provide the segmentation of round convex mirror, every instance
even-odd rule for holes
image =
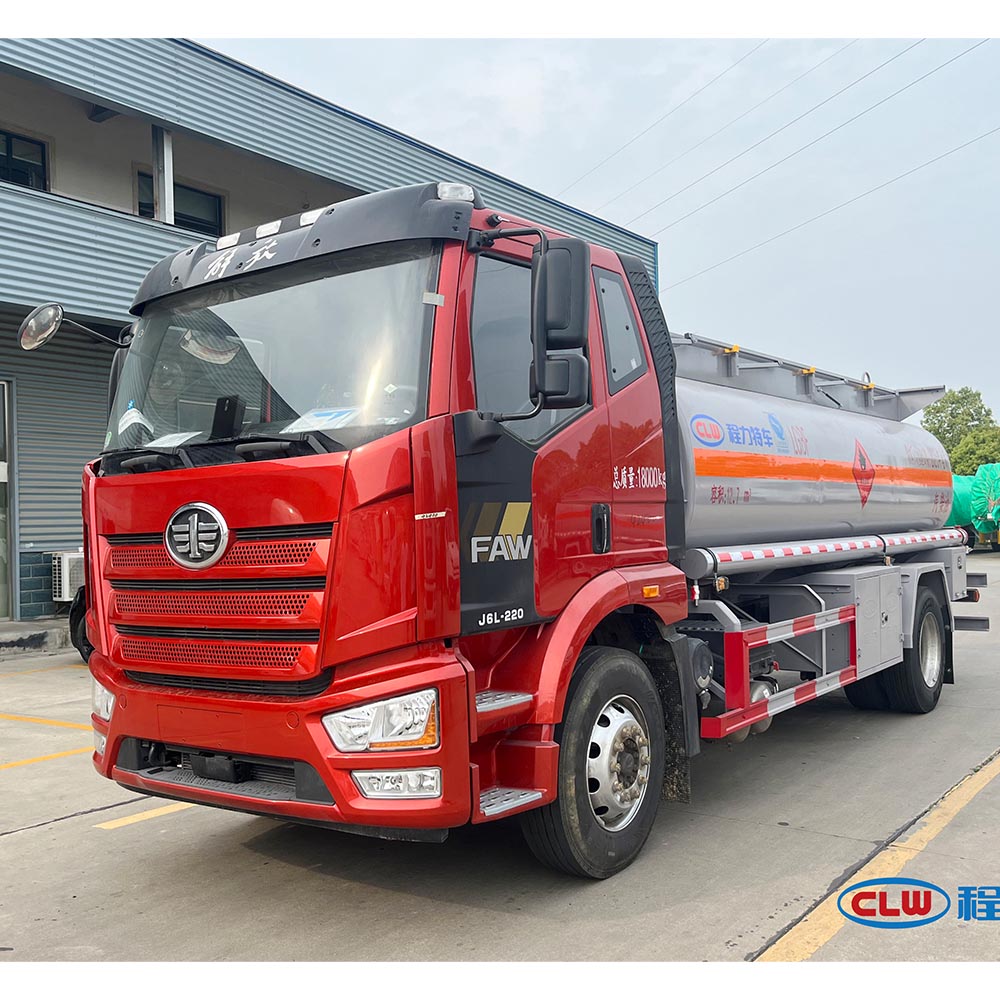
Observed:
[[[35,350],[49,341],[59,328],[64,318],[64,310],[58,303],[48,303],[35,308],[24,320],[21,324],[18,333],[21,348],[28,351]]]

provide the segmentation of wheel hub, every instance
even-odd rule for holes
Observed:
[[[634,700],[625,696],[618,696],[608,701],[598,714],[590,737],[587,772],[590,806],[600,826],[611,831],[622,830],[634,818],[645,795],[650,773],[650,754],[648,730],[641,710]]]
[[[934,688],[941,670],[943,659],[943,645],[941,633],[937,619],[932,613],[926,613],[921,623],[918,640],[921,672],[925,683],[929,688]]]

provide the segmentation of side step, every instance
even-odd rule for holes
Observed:
[[[487,689],[475,693],[476,717],[474,721],[473,743],[486,734],[513,729],[526,723],[532,714],[534,706],[534,698],[531,693]]]
[[[493,690],[487,689],[476,693],[476,705],[477,713],[489,713],[531,702],[533,696],[528,693]]]
[[[493,818],[504,813],[520,809],[526,805],[541,798],[543,793],[539,790],[494,787],[481,792],[479,802],[480,813],[487,818]]]

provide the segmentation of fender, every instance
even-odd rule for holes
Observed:
[[[561,721],[570,678],[577,660],[589,636],[606,616],[624,607],[637,606],[648,608],[666,627],[683,619],[687,613],[686,581],[682,572],[670,564],[657,564],[653,566],[624,567],[607,571],[589,581],[571,599],[555,621],[541,626],[519,651],[517,677],[503,677],[504,687],[535,692],[535,710],[531,722],[543,725],[554,725]],[[657,597],[643,597],[643,587],[659,588]]]

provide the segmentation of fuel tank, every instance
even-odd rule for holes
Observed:
[[[918,426],[871,414],[678,377],[676,384],[685,495],[686,543],[688,547],[805,539],[940,528],[946,521],[953,501],[949,458],[938,440]]]

